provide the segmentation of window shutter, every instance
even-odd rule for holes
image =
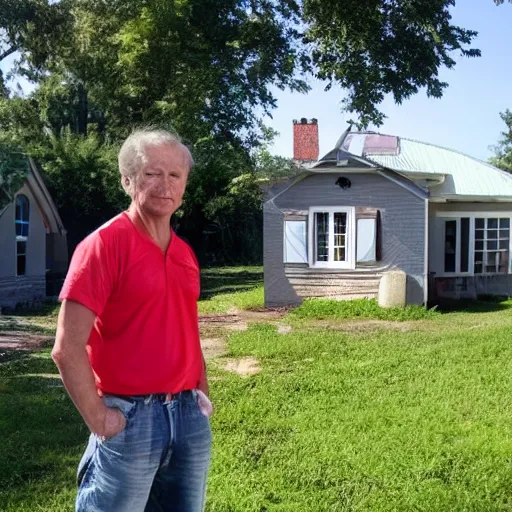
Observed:
[[[306,220],[288,220],[284,222],[285,229],[284,230],[284,263],[308,263],[307,248],[307,237]]]
[[[377,208],[369,207],[356,207],[357,229],[357,249],[356,262],[365,263],[372,263],[382,260],[382,241],[381,212]]]
[[[357,262],[362,263],[375,262],[377,258],[377,217],[373,218],[361,218],[357,220]]]

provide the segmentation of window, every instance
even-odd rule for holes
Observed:
[[[355,241],[354,208],[314,208],[310,210],[310,238],[312,250],[310,256],[311,257],[310,264],[314,266],[318,266],[338,268],[354,268],[355,264]]]
[[[510,227],[510,218],[475,218],[474,274],[491,273],[508,273],[509,263]]]
[[[18,195],[16,199],[15,210],[15,225],[16,241],[17,271],[17,275],[26,275],[26,248],[29,231],[29,201],[27,197],[23,195]]]
[[[443,219],[444,227],[444,272],[448,274],[509,274],[510,262],[510,226],[511,218],[507,216],[485,216],[481,214],[477,216],[463,216]]]
[[[457,228],[458,220],[451,220],[445,222],[445,233],[444,266],[445,272],[456,272],[456,256],[457,234]]]
[[[319,212],[314,214],[315,240],[315,261],[320,262],[327,262],[329,258],[328,256],[329,248],[329,214],[324,212]]]

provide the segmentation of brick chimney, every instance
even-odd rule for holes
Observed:
[[[319,143],[318,124],[317,119],[311,119],[309,122],[305,117],[299,120],[301,121],[293,120],[293,128],[294,132],[293,136],[294,142],[294,160],[304,162],[317,160],[319,155]]]

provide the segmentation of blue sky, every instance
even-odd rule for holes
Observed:
[[[510,28],[512,24],[512,3],[496,7],[492,0],[457,0],[457,5],[453,10],[453,22],[463,28],[476,30],[480,33],[472,45],[482,50],[482,57],[473,59],[457,58],[457,66],[452,71],[442,70],[440,78],[450,84],[442,99],[429,99],[423,91],[400,106],[395,105],[392,98],[385,99],[382,110],[388,116],[379,132],[406,137],[455,149],[485,161],[493,154],[489,147],[496,144],[506,126],[498,114],[508,108],[512,110],[512,45],[510,41]],[[318,119],[321,157],[333,148],[341,133],[346,129],[349,116],[341,112],[342,89],[337,88],[325,93],[321,83],[311,82],[313,89],[307,96],[276,90],[275,94],[278,100],[278,107],[273,113],[273,119],[265,122],[280,133],[270,151],[275,154],[291,157],[293,152],[292,121],[303,117]]]
[[[497,143],[505,126],[498,114],[508,108],[512,109],[512,45],[510,41],[510,27],[512,23],[512,4],[507,3],[498,7],[490,0],[457,0],[457,6],[452,10],[454,23],[465,28],[480,32],[473,45],[481,49],[483,57],[472,59],[457,57],[457,64],[454,70],[443,70],[439,77],[450,84],[442,99],[429,99],[423,91],[400,106],[395,105],[392,98],[386,98],[381,110],[387,115],[384,125],[379,128],[379,132],[411,138],[455,149],[486,161],[492,154],[490,147]],[[349,116],[341,112],[341,101],[345,93],[340,88],[334,87],[328,92],[324,92],[324,84],[311,80],[312,91],[307,95],[274,90],[278,107],[273,113],[273,119],[267,119],[265,123],[280,132],[271,150],[274,154],[291,157],[293,149],[292,130],[293,119],[317,117],[319,123],[320,149],[321,156],[333,148],[341,133],[346,129]],[[4,71],[10,67],[12,57],[2,63]],[[23,87],[27,93],[31,86],[23,82]]]

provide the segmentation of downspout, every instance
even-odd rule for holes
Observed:
[[[424,254],[424,305],[426,309],[428,306],[429,284],[429,200],[428,195],[425,199],[425,231]]]

